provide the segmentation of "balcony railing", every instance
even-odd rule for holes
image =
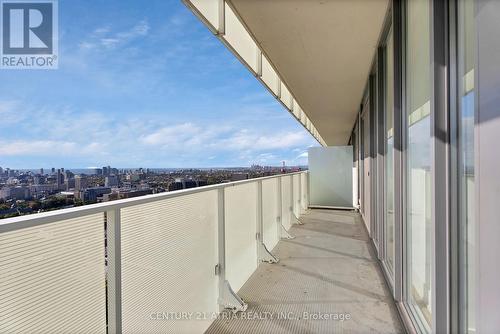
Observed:
[[[262,261],[277,262],[277,258],[270,252],[281,238],[289,238],[288,230],[308,204],[308,172],[300,172],[159,194],[7,219],[0,222],[0,333],[112,333],[159,332],[163,333],[202,332],[212,323],[222,309],[244,310],[247,306],[233,291],[238,291]]]

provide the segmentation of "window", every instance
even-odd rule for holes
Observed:
[[[394,188],[393,155],[394,136],[393,119],[393,100],[394,86],[393,63],[393,35],[392,28],[387,36],[385,54],[385,62],[384,66],[385,72],[385,85],[384,89],[385,99],[385,111],[384,116],[385,132],[385,159],[384,163],[385,171],[384,179],[385,203],[384,209],[385,233],[385,247],[386,260],[389,270],[394,273],[394,258],[395,254],[394,233]]]
[[[473,292],[475,283],[474,275],[475,271],[474,254],[475,254],[474,209],[474,116],[475,112],[474,103],[475,98],[474,75],[474,67],[475,61],[474,52],[475,48],[474,43],[474,0],[459,0],[458,5],[458,104],[459,108],[458,121],[458,131],[459,139],[458,143],[459,173],[459,212],[461,231],[461,273],[462,277],[461,298],[463,307],[461,316],[464,332],[475,333],[474,309],[475,301]]]
[[[406,95],[405,128],[406,158],[405,163],[406,203],[405,207],[406,241],[406,300],[412,313],[422,329],[430,330],[432,317],[431,300],[432,288],[431,284],[432,266],[432,237],[433,231],[431,215],[431,147],[430,101],[431,92],[430,71],[430,5],[429,0],[412,0],[406,2],[406,30],[405,89]]]

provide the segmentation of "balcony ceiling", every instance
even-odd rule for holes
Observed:
[[[270,60],[299,103],[328,145],[346,145],[357,114],[389,2],[387,0],[234,0],[227,1],[240,17],[263,51]]]

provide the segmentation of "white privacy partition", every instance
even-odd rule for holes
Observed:
[[[122,298],[123,333],[186,333],[203,332],[211,323],[210,319],[204,321],[196,318],[180,321],[165,319],[158,319],[157,312],[173,312],[180,315],[184,312],[201,312],[208,315],[218,311],[217,298],[217,278],[214,271],[214,265],[217,261],[217,190],[212,190],[129,207],[121,210]]]
[[[352,181],[353,165],[353,146],[335,146],[333,147],[317,147],[309,148],[308,152],[309,168],[309,206],[314,207],[353,208],[353,185]]]
[[[275,247],[279,240],[279,227],[278,223],[279,210],[278,183],[278,179],[270,179],[262,181],[262,199],[263,237],[263,241],[268,250],[271,250]]]
[[[282,196],[281,194],[282,202],[281,206],[282,208],[282,223],[283,227],[287,230],[291,228],[292,222],[291,217],[292,195],[291,186],[292,188],[291,181],[291,176],[286,176],[281,178],[281,186]]]
[[[225,188],[225,242],[226,264],[226,278],[235,292],[240,289],[257,267],[257,242],[256,238],[257,228],[257,183],[246,183]]]
[[[0,333],[106,333],[106,301],[104,255],[104,214],[100,213],[66,220],[58,220],[51,223],[22,228],[0,233]]]

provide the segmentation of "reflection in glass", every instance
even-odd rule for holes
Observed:
[[[394,245],[394,191],[393,156],[393,96],[394,85],[393,66],[393,34],[391,29],[388,35],[386,43],[385,61],[385,154],[385,215],[385,222],[386,260],[390,271],[394,272],[394,256],[395,252]]]
[[[406,141],[407,148],[406,157],[406,191],[407,263],[407,300],[423,328],[428,330],[431,326],[432,311],[431,307],[432,293],[431,281],[432,237],[433,230],[431,216],[431,138],[430,115],[430,21],[430,7],[429,0],[412,0],[406,2],[407,6],[406,37]]]
[[[459,1],[459,21],[458,46],[459,68],[458,72],[459,84],[459,162],[460,178],[459,182],[460,204],[460,221],[462,240],[462,259],[463,277],[462,296],[464,308],[463,312],[464,332],[475,333],[474,306],[474,274],[475,270],[474,259],[475,249],[474,236],[474,154],[474,86],[474,2],[470,0]]]

